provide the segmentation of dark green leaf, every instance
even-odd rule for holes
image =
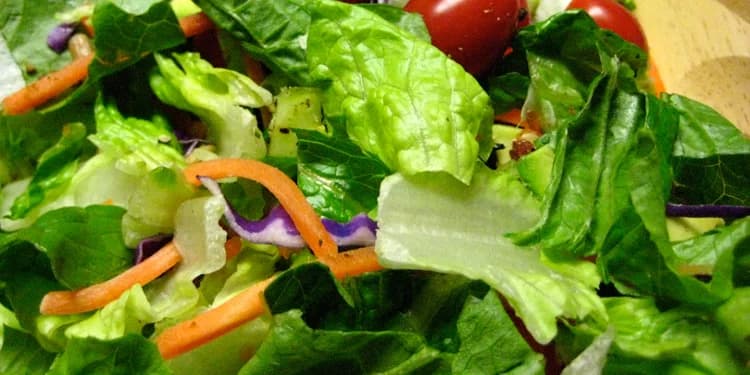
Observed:
[[[313,131],[295,130],[298,140],[298,171],[297,182],[304,194],[320,215],[345,223],[358,213],[369,212],[376,209],[380,183],[384,177],[390,173],[389,169],[376,157],[366,154],[357,146],[346,138],[332,137]]]
[[[41,155],[32,179],[24,192],[15,199],[10,210],[10,218],[15,219],[23,218],[29,212],[47,199],[52,198],[56,192],[68,184],[77,170],[79,159],[82,155],[86,141],[87,132],[85,126],[79,123],[73,123],[64,127],[59,141]]]
[[[115,206],[90,206],[86,208],[74,207],[61,208],[44,214],[29,228],[16,232],[15,239],[30,242],[47,254],[51,262],[53,272],[60,283],[71,289],[83,287],[106,280],[117,275],[132,265],[133,253],[124,246],[121,230],[121,219],[125,209]]]
[[[665,99],[679,111],[679,134],[674,146],[674,188],[671,200],[676,203],[695,204],[721,204],[750,205],[750,171],[747,167],[750,162],[750,141],[734,126],[716,111],[705,105],[679,95],[669,95]]]

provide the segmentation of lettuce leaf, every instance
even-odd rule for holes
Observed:
[[[518,373],[543,374],[543,358],[529,347],[505,312],[498,296],[484,284],[455,275],[401,271],[376,272],[337,282],[324,266],[318,263],[308,263],[293,268],[280,275],[266,290],[265,295],[273,314],[269,335],[254,357],[242,370],[240,374],[269,373],[324,373],[328,371],[352,373],[491,373],[495,374]],[[292,351],[288,349],[294,340],[304,343]]]
[[[248,108],[256,108],[270,105],[272,101],[272,94],[252,81],[249,77],[231,70],[213,67],[196,53],[173,54],[174,60],[160,55],[155,55],[158,67],[150,77],[151,87],[160,100],[171,105],[196,114],[209,126],[209,140],[216,144],[218,155],[224,157],[241,157],[255,159],[262,159],[266,153],[266,145],[255,116]]]
[[[42,375],[46,373],[55,357],[54,353],[49,352],[42,348],[32,335],[10,327],[0,325],[0,373],[8,375]]]
[[[438,175],[421,178],[408,179],[398,175],[388,177],[381,186],[378,217],[379,226],[376,249],[380,262],[388,268],[418,269],[461,274],[469,278],[482,280],[501,293],[505,297],[537,341],[543,343],[549,343],[557,333],[557,318],[580,319],[589,316],[596,320],[606,320],[602,303],[594,291],[600,280],[595,266],[589,262],[575,261],[554,263],[545,258],[538,248],[526,248],[515,245],[504,234],[530,227],[539,218],[539,204],[528,190],[509,172],[499,173],[480,168],[470,186],[464,186]]]
[[[85,126],[79,122],[63,126],[61,137],[57,143],[47,150],[40,157],[34,175],[23,193],[15,198],[11,207],[9,218],[14,219],[22,218],[35,207],[47,200],[52,199],[64,189],[70,181],[78,168],[79,159],[82,155],[86,139],[87,132]]]
[[[314,17],[307,41],[307,56],[313,78],[328,83],[324,89],[324,109],[328,120],[340,129],[345,128],[349,137],[365,151],[375,154],[392,170],[408,175],[425,172],[446,172],[468,185],[478,158],[487,156],[491,146],[490,133],[493,113],[488,96],[474,78],[435,47],[362,8],[334,2],[321,1],[310,7]]]

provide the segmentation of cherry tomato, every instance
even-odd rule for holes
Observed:
[[[430,33],[434,45],[463,66],[468,72],[477,76],[487,72],[502,55],[510,43],[517,30],[519,21],[519,0],[411,0],[405,5],[405,10],[421,14]]]
[[[637,45],[644,50],[648,49],[646,38],[640,24],[630,11],[615,0],[573,0],[568,7],[568,9],[582,9],[588,13],[600,27],[613,31],[627,41]]]

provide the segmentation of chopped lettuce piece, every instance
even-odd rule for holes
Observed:
[[[261,160],[266,155],[266,145],[255,116],[248,108],[268,107],[272,102],[272,94],[255,83],[247,76],[231,70],[213,67],[196,53],[174,53],[171,58],[156,54],[158,69],[154,70],[150,78],[151,86],[155,93],[163,102],[195,114],[203,120],[208,126],[210,140],[216,144],[218,155],[222,157],[241,157]]]
[[[325,132],[326,130],[322,117],[321,94],[319,89],[304,87],[284,87],[274,98],[274,112],[268,127],[269,141],[268,155],[275,157],[293,157],[297,155],[297,137],[293,129],[304,129]]]
[[[158,167],[184,167],[185,163],[181,150],[174,134],[164,118],[156,116],[150,121],[132,117],[124,117],[119,111],[115,103],[100,96],[95,107],[95,112],[97,131],[88,138],[103,152],[117,159],[116,165],[118,169],[136,176],[143,176],[149,171]]]
[[[546,344],[553,339],[557,331],[557,318],[580,319],[590,316],[597,320],[606,320],[603,306],[595,291],[600,279],[595,266],[589,262],[577,261],[554,263],[548,260],[535,248],[526,248],[515,245],[503,234],[530,227],[539,218],[539,204],[517,178],[509,173],[497,173],[481,168],[470,186],[464,186],[438,175],[409,179],[396,174],[385,179],[381,187],[378,217],[379,227],[376,248],[380,262],[388,268],[422,269],[461,274],[469,278],[482,280],[500,292],[505,297],[537,341]]]
[[[128,209],[123,217],[122,228],[124,240],[127,246],[136,247],[139,242],[147,237],[162,233],[174,233],[174,216],[180,204],[195,195],[195,191],[185,180],[181,173],[169,168],[159,167],[148,173],[137,185],[128,199],[127,205]]]

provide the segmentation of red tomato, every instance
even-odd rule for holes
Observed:
[[[469,72],[477,76],[487,72],[502,55],[510,43],[517,30],[519,21],[519,0],[411,0],[405,5],[405,10],[421,14],[430,33],[434,45],[459,63]]]
[[[637,45],[644,50],[648,49],[646,38],[640,24],[629,10],[614,0],[573,0],[568,7],[568,9],[582,9],[588,13],[600,27],[613,31],[627,41]]]

